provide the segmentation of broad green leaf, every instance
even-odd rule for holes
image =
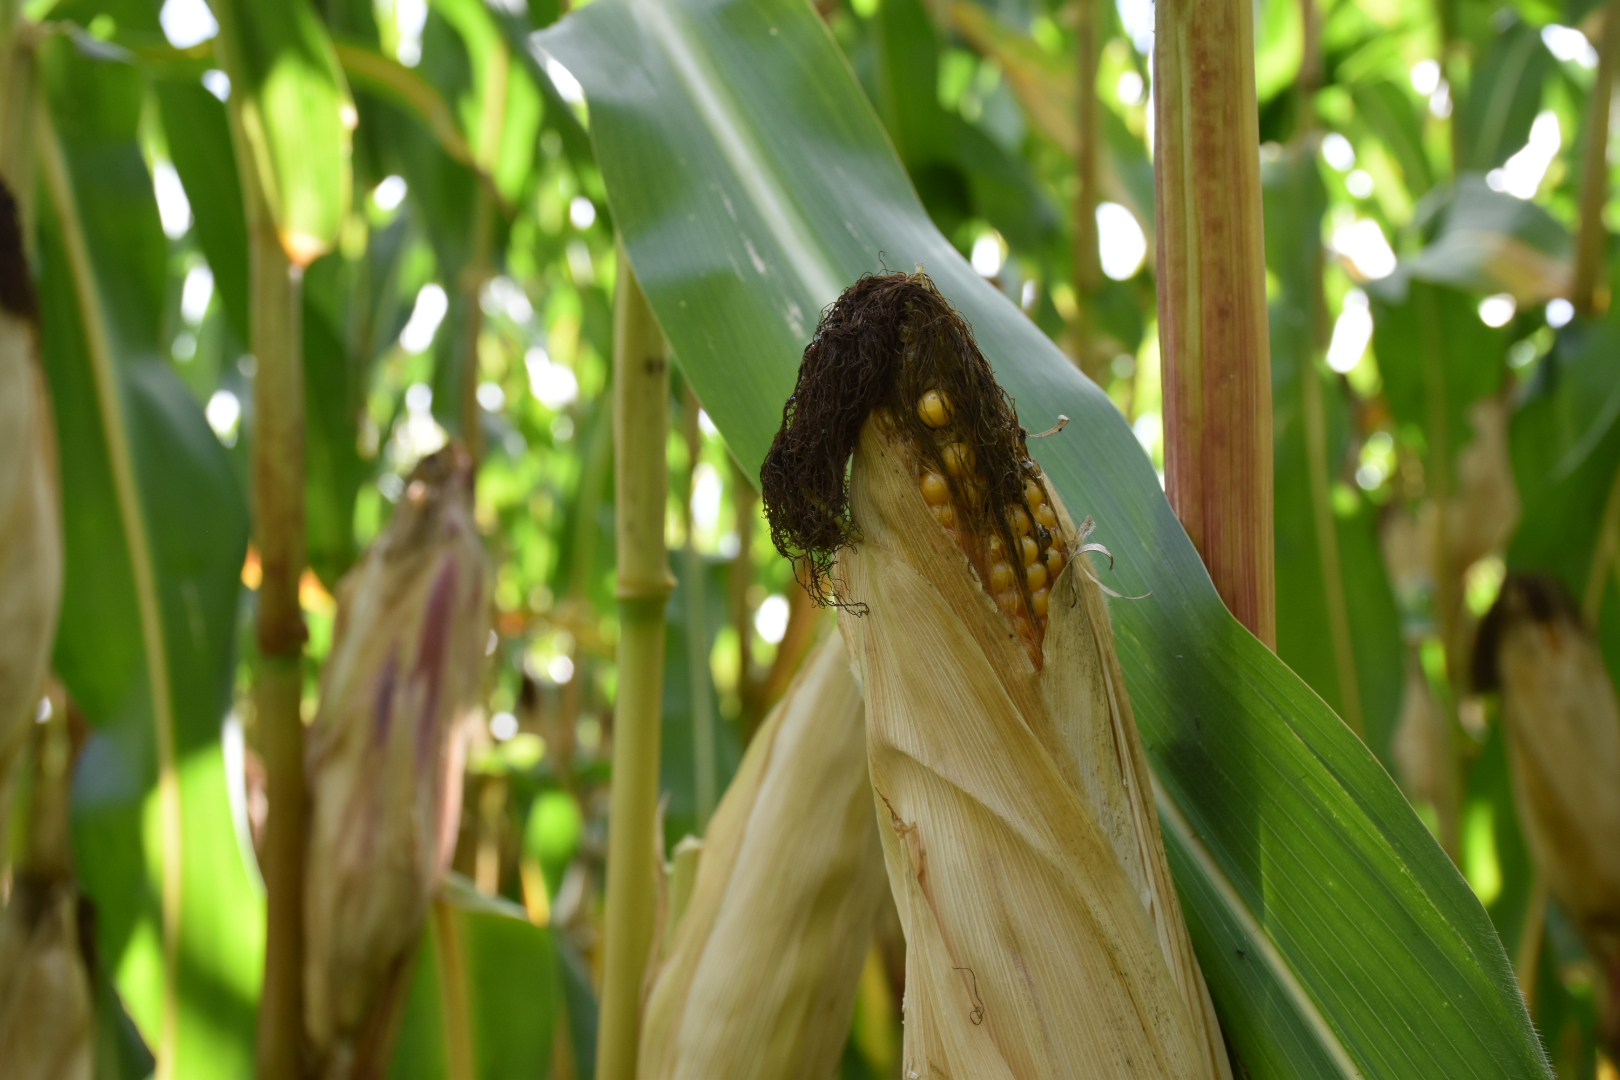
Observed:
[[[727,563],[698,555],[696,575],[682,551],[673,551],[670,560],[679,582],[667,605],[661,748],[661,791],[667,799],[664,811],[666,852],[685,836],[704,833],[698,818],[698,762],[700,753],[707,753],[714,770],[709,812],[717,804],[742,758],[735,725],[722,721],[710,671],[710,660],[717,632],[729,619]],[[706,747],[701,746],[697,720],[699,708],[706,708],[709,715],[709,734]],[[696,602],[701,611],[689,622],[689,605]],[[690,630],[694,623],[701,629],[701,640],[694,641]]]
[[[262,915],[233,822],[221,764],[221,726],[229,704],[240,571],[247,541],[247,512],[226,456],[189,393],[161,358],[159,338],[167,244],[160,228],[152,184],[135,140],[142,99],[140,75],[125,63],[89,60],[59,36],[42,49],[41,66],[51,123],[40,130],[42,171],[38,244],[43,354],[52,392],[61,451],[66,577],[54,664],[94,729],[80,759],[74,790],[74,842],[82,884],[97,909],[97,947],[167,1075],[248,1076],[251,1068]]]
[[[1385,762],[1390,762],[1389,743],[1401,703],[1403,664],[1400,620],[1378,547],[1375,509],[1344,481],[1350,445],[1350,399],[1343,378],[1328,371],[1322,361],[1319,324],[1322,221],[1327,203],[1316,157],[1302,143],[1263,169],[1267,264],[1281,285],[1270,307],[1274,423],[1275,543],[1279,656],[1315,689]]]
[[[985,128],[941,107],[937,91],[939,42],[934,25],[920,0],[887,0],[870,24],[874,29],[873,98],[886,127],[930,215],[948,236],[975,216],[989,222],[1014,246],[1035,257],[1059,250],[1059,214],[1049,194],[1039,185],[1029,165],[986,132]]]
[[[531,924],[521,909],[506,901],[478,894],[471,884],[453,873],[433,906],[418,954],[389,1074],[391,1080],[545,1080],[550,1075],[552,1032],[563,991],[556,946],[550,930]]]
[[[1091,514],[1119,563],[1109,585],[1147,599],[1112,607],[1122,658],[1156,779],[1167,844],[1185,899],[1191,931],[1228,1038],[1251,1076],[1544,1077],[1549,1073],[1488,917],[1375,759],[1315,693],[1226,613],[1123,417],[1004,296],[976,275],[931,224],[830,35],[811,7],[788,0],[596,0],[538,38],[585,85],[598,161],[634,268],[683,367],[738,459],[752,471],[763,459],[819,311],[862,273],[922,265],[966,316],[1027,424],[1040,428],[1061,412],[1075,422],[1034,451],[1075,514]]]
[[[1506,31],[1493,34],[1483,56],[1473,69],[1466,98],[1460,102],[1453,123],[1457,126],[1458,172],[1471,171],[1483,172],[1499,166],[1525,145],[1540,105],[1542,86],[1554,63],[1536,28],[1516,19]]]
[[[351,195],[350,134],[358,118],[328,37],[309,0],[280,0],[276,3],[259,3],[252,0],[213,0],[212,7],[221,27],[216,54],[231,79],[233,96],[237,96],[241,133],[256,168],[256,182],[265,199],[287,254],[295,263],[306,266],[336,241]]]
[[[1401,274],[1460,289],[1488,293],[1507,292],[1524,304],[1536,304],[1568,293],[1571,240],[1567,229],[1539,205],[1492,189],[1478,174],[1465,174],[1452,186],[1432,193],[1426,204],[1433,239],[1423,250],[1401,262]]]
[[[1407,91],[1390,79],[1378,79],[1351,87],[1351,91],[1357,115],[1390,152],[1401,169],[1406,188],[1413,198],[1419,198],[1433,186],[1433,169],[1423,142],[1421,106]]]
[[[1457,452],[1471,440],[1468,407],[1500,387],[1507,341],[1502,331],[1485,326],[1477,312],[1477,300],[1454,289],[1398,273],[1367,287],[1374,316],[1373,344],[1388,401],[1398,423],[1421,438],[1428,464],[1453,463]]]

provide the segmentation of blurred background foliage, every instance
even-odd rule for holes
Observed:
[[[1580,181],[1604,14],[1583,0],[1258,0],[1255,11],[1275,414],[1279,652],[1383,760],[1474,888],[1508,947],[1559,1077],[1597,1076],[1596,969],[1556,905],[1539,898],[1516,819],[1497,708],[1466,679],[1474,629],[1510,568],[1557,574],[1596,624],[1611,674],[1620,673],[1620,607],[1614,557],[1620,477],[1620,337],[1602,274],[1596,313],[1578,315],[1568,300]],[[304,271],[303,329],[308,451],[306,718],[312,714],[341,577],[386,521],[414,464],[454,435],[483,449],[475,512],[495,565],[496,630],[455,855],[457,901],[434,916],[419,958],[396,1076],[443,1076],[442,997],[475,1002],[478,1076],[591,1075],[616,635],[609,396],[615,235],[578,82],[528,38],[564,14],[558,0],[315,0],[353,99],[353,197],[332,247]],[[252,697],[257,556],[246,540],[254,358],[248,354],[248,239],[211,13],[202,0],[26,0],[15,13],[36,37],[42,95],[68,170],[31,200],[48,366],[60,435],[70,577],[54,662],[85,729],[73,794],[80,882],[95,904],[103,999],[100,1076],[145,1076],[164,1015],[155,748],[143,641],[130,627],[136,558],[116,516],[111,438],[97,412],[71,243],[88,242],[115,346],[161,602],[182,613],[167,656],[188,855],[178,985],[183,1075],[248,1075],[262,955],[262,893],[251,852],[265,813]],[[866,92],[933,219],[965,256],[1103,384],[1157,467],[1163,451],[1153,255],[1151,3],[1101,4],[1099,287],[1077,289],[1076,210],[1076,22],[1079,0],[823,0],[816,7]],[[818,621],[770,544],[755,492],[679,375],[672,394],[667,539],[679,585],[669,604],[663,754],[666,842],[701,831],[753,731],[817,633]],[[896,1075],[898,926],[879,932],[861,989],[844,1076]]]

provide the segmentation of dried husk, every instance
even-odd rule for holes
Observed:
[[[663,961],[653,974],[642,1021],[639,1080],[823,1080],[832,1075],[846,1043],[860,974],[887,885],[867,777],[861,700],[841,639],[833,634],[819,646],[753,740],[706,833],[695,882]]]
[[[310,730],[307,773],[311,805],[306,894],[305,1011],[308,1032],[325,1076],[370,1075],[384,1064],[402,988],[402,970],[420,936],[429,903],[448,865],[459,823],[466,720],[474,708],[483,665],[489,614],[484,551],[472,517],[472,467],[466,452],[454,445],[423,461],[414,472],[387,528],[340,585],[333,649],[325,665],[320,708]]]
[[[1482,625],[1476,653],[1475,684],[1500,690],[1514,792],[1520,823],[1533,857],[1550,890],[1612,982],[1608,1038],[1620,1050],[1620,1001],[1611,1000],[1620,989],[1620,703],[1597,643],[1561,584],[1549,575],[1509,574],[1498,600]]]
[[[73,875],[68,807],[72,770],[72,749],[64,711],[59,706],[48,723],[32,725],[31,751],[25,755],[31,776],[22,849],[15,868],[10,900],[0,918],[0,1072],[10,1080],[89,1080],[92,1074],[94,1035],[93,989],[85,942],[81,940],[80,899]]]
[[[1432,690],[1420,661],[1417,647],[1409,645],[1406,649],[1403,701],[1392,742],[1393,755],[1402,788],[1413,803],[1427,802],[1433,807],[1439,820],[1441,837],[1449,838],[1457,836],[1458,781],[1449,720]]]
[[[889,876],[907,940],[905,1075],[991,1078],[1229,1077],[1230,1069],[1211,1003],[1189,941],[1162,848],[1148,771],[1113,646],[1105,603],[1084,555],[1077,553],[1052,584],[1043,666],[1038,669],[948,533],[935,522],[918,487],[915,449],[874,416],[864,428],[850,475],[851,510],[860,540],[839,555],[836,574],[840,602],[865,605],[865,615],[840,620],[866,697],[869,763]],[[1064,534],[1077,536],[1072,520],[1057,506]]]
[[[10,777],[41,698],[60,603],[63,565],[54,424],[44,377],[37,356],[35,302],[12,198],[0,184],[0,837],[5,837]]]

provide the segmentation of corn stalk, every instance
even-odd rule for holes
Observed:
[[[653,896],[658,843],[656,833],[666,601],[673,586],[663,537],[667,491],[666,445],[669,417],[669,377],[667,353],[661,333],[621,248],[615,294],[614,351],[614,423],[618,595],[620,622],[618,653],[619,684],[614,715],[604,958],[596,1080],[635,1080],[642,983],[654,930]]]
[[[1269,647],[1276,647],[1270,363],[1260,185],[1252,5],[1238,0],[1165,0],[1157,5],[1154,64],[1155,156],[1160,333],[1163,370],[1166,493],[1228,609]]]

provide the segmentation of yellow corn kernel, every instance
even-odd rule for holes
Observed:
[[[1040,590],[1046,586],[1048,578],[1046,567],[1037,561],[1032,565],[1028,566],[1026,571],[1028,585],[1031,591]]]
[[[942,505],[933,505],[929,507],[938,522],[947,529],[953,529],[957,523],[957,515],[954,506],[946,503]]]
[[[1040,562],[1040,551],[1035,541],[1030,536],[1022,536],[1019,542],[1021,550],[1023,565],[1027,567]]]
[[[1004,591],[997,592],[995,599],[997,605],[1003,613],[1010,617],[1016,618],[1020,611],[1021,599],[1017,591],[1009,589]]]
[[[1039,484],[1031,480],[1026,480],[1024,492],[1026,501],[1032,510],[1036,510],[1044,504],[1044,495]]]
[[[957,442],[946,445],[941,452],[946,469],[951,475],[961,479],[971,474],[976,466],[976,455],[971,446],[962,442]]]
[[[1031,593],[1031,606],[1036,616],[1042,618],[1047,617],[1049,602],[1049,589],[1041,588]]]
[[[1050,505],[1042,504],[1034,507],[1034,519],[1049,530],[1057,530],[1057,520],[1055,514]]]
[[[986,549],[989,556],[992,562],[1001,561],[1005,558],[1005,546],[1001,538],[997,535],[992,534],[987,542]]]
[[[923,394],[918,404],[918,416],[927,427],[937,429],[944,427],[951,419],[952,411],[949,400],[943,393],[937,390],[929,390]]]
[[[990,572],[992,589],[998,594],[1013,587],[1016,579],[1013,569],[1007,562],[1002,561],[992,564]]]
[[[921,482],[921,489],[927,503],[936,507],[948,503],[950,496],[948,483],[944,476],[935,472],[929,471],[924,473]]]
[[[1065,566],[1067,561],[1065,553],[1056,545],[1052,545],[1045,554],[1045,564],[1050,578],[1055,579]]]
[[[1032,531],[1032,523],[1029,514],[1020,506],[1014,505],[1009,508],[1009,521],[1015,533],[1021,536],[1029,536]]]

